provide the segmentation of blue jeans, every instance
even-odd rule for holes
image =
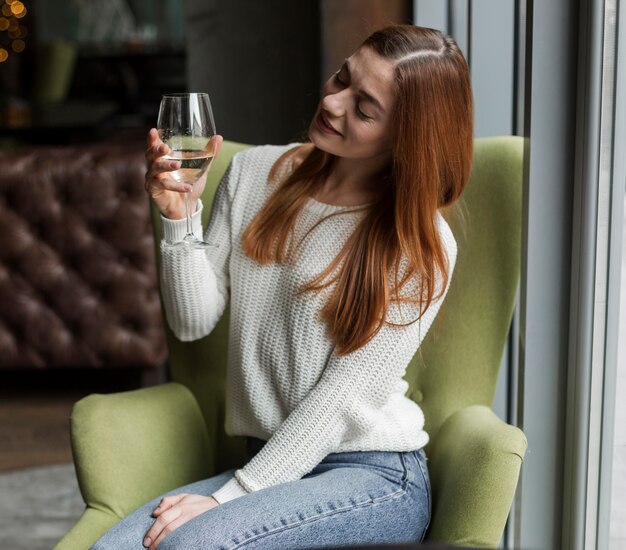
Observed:
[[[332,453],[301,479],[266,488],[229,501],[193,518],[162,539],[158,549],[249,550],[288,550],[322,548],[334,546],[421,542],[430,523],[432,497],[425,452],[421,450],[402,452],[377,451]],[[207,496],[220,487],[232,476],[235,470],[231,469],[216,476],[189,484],[164,494],[143,505],[113,526],[92,546],[91,550],[115,549],[141,550],[143,538],[155,520],[151,514],[164,496],[177,494],[182,492]],[[251,459],[266,441],[247,437],[248,455]]]

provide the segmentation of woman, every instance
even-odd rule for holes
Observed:
[[[455,42],[437,30],[408,25],[394,25],[372,34],[327,82],[309,129],[310,143],[254,147],[234,155],[217,189],[205,238],[221,246],[203,251],[162,247],[161,281],[168,324],[180,340],[195,340],[211,332],[231,299],[226,433],[247,437],[249,460],[246,465],[171,491],[142,506],[103,535],[92,548],[153,548],[288,549],[422,541],[431,519],[431,491],[424,447],[428,441],[422,409],[407,396],[406,368],[442,307],[456,262],[456,241],[441,212],[457,201],[469,179],[473,141],[473,102],[467,63]],[[185,234],[183,187],[167,174],[178,166],[161,158],[169,151],[152,128],[148,138],[146,189],[163,215],[164,241],[179,241]],[[201,235],[201,200],[193,214],[194,232]],[[199,197],[203,184],[192,191]]]

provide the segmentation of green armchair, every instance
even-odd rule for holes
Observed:
[[[465,213],[465,224],[449,221],[458,243],[458,260],[445,306],[407,369],[408,393],[424,410],[430,441],[426,448],[433,495],[433,514],[426,541],[460,545],[497,548],[505,526],[528,442],[522,431],[501,421],[491,409],[500,363],[513,311],[520,275],[522,168],[522,137],[505,136],[476,139],[472,177],[458,206]],[[229,306],[211,334],[199,341],[182,343],[167,329],[172,382],[138,390],[105,395],[93,394],[75,403],[71,416],[71,440],[78,481],[87,508],[75,525],[57,544],[56,550],[86,549],[112,525],[151,498],[180,486],[245,464],[245,438],[227,436],[223,430]],[[203,199],[205,226],[214,192],[231,156],[248,146],[225,141],[212,169]],[[156,244],[160,241],[161,230],[159,214],[153,209],[152,216]]]

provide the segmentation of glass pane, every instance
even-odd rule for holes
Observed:
[[[626,393],[626,338],[620,338],[618,345],[618,356],[614,432],[614,445],[611,500],[610,545],[610,550],[621,550],[626,548],[626,500],[626,400],[622,398]],[[626,335],[626,216],[625,214],[623,229],[620,309],[618,334]],[[624,211],[626,214],[626,192],[624,198]]]

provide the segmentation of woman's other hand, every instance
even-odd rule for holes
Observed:
[[[147,533],[142,544],[151,550],[156,549],[162,540],[170,533],[191,519],[213,508],[220,505],[212,496],[204,496],[192,494],[182,493],[181,494],[165,497],[161,501],[159,505],[152,513],[157,519]]]
[[[192,186],[188,184],[177,182],[169,172],[179,169],[181,165],[180,161],[175,161],[164,159],[165,155],[171,154],[171,148],[160,139],[158,132],[155,128],[151,128],[147,136],[146,164],[145,189],[161,213],[166,217],[172,219],[181,219],[185,217],[185,193],[191,190],[190,205],[192,214],[195,210],[197,199],[202,193],[210,167],[204,175]],[[207,148],[215,158],[219,153],[223,139],[219,134],[210,138]]]

